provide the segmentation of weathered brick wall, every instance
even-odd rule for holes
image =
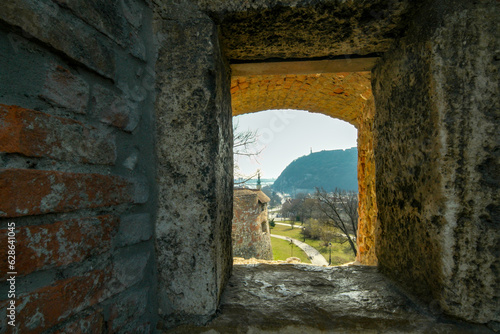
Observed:
[[[0,3],[0,149],[0,313],[5,315],[7,303],[7,224],[14,222],[16,226],[16,327],[7,326],[5,316],[0,317],[0,332],[37,333],[48,331],[59,333],[100,333],[151,332],[156,325],[156,306],[154,245],[152,240],[155,197],[151,121],[154,95],[152,90],[154,50],[152,46],[151,8],[141,0],[115,1],[13,0]]]
[[[255,258],[259,259],[272,260],[273,258],[268,219],[267,203],[263,211],[256,191],[246,190],[235,190],[234,194],[233,203],[232,240],[233,256],[238,257],[242,257],[246,259]],[[262,223],[264,223],[265,229],[263,230]]]

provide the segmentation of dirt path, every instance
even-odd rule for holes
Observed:
[[[291,241],[305,252],[311,261],[312,264],[319,265],[328,265],[328,261],[313,247],[307,244],[296,239],[279,235],[271,234],[271,237],[273,237],[289,241]]]

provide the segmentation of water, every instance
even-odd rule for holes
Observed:
[[[239,182],[243,181],[245,179],[235,179],[234,181],[235,185],[243,186],[243,185],[249,188],[256,188],[257,186],[257,178],[256,178],[248,181],[243,184],[239,184]],[[261,186],[263,187],[268,186],[272,186],[276,179],[275,178],[272,178],[268,179],[261,179]]]

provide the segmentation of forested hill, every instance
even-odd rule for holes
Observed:
[[[357,191],[357,147],[345,150],[337,150],[316,152],[309,155],[298,158],[288,165],[273,184],[273,190],[291,194],[302,192],[314,192],[315,187],[322,187],[328,191],[334,190],[336,188]]]

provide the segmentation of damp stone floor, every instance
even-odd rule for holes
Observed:
[[[353,265],[349,266],[327,267],[299,264],[282,264],[278,265],[257,264],[253,265],[234,265],[232,276],[223,295],[219,313],[211,322],[204,326],[179,326],[164,333],[247,334],[260,333],[305,334],[328,333],[489,333],[495,333],[486,326],[460,322],[446,317],[434,306],[420,305],[406,295],[374,267]]]

